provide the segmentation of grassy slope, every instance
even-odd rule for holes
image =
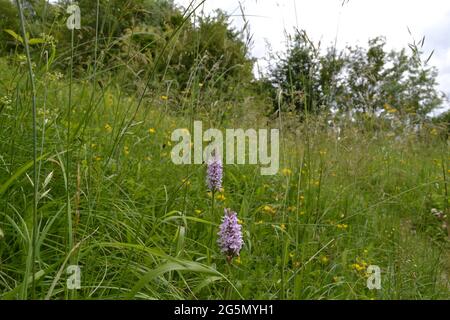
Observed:
[[[39,202],[39,238],[37,252],[37,298],[177,298],[321,299],[344,298],[350,299],[449,298],[449,249],[446,233],[430,212],[431,208],[445,208],[445,196],[442,167],[449,169],[449,144],[434,136],[403,135],[400,141],[391,134],[368,132],[349,124],[339,138],[312,121],[296,130],[284,129],[280,173],[274,176],[261,176],[256,166],[225,166],[224,191],[216,200],[215,211],[211,213],[211,197],[205,188],[205,169],[202,165],[176,166],[170,160],[170,135],[173,129],[188,127],[194,118],[221,127],[256,127],[256,122],[267,124],[262,115],[255,118],[257,103],[249,99],[244,106],[219,104],[211,111],[193,112],[193,106],[206,105],[207,88],[192,87],[192,96],[185,101],[186,112],[175,114],[166,112],[179,104],[173,96],[163,100],[156,92],[150,95],[127,131],[123,131],[132,114],[137,99],[124,94],[114,85],[97,88],[92,100],[92,83],[80,81],[73,86],[72,133],[79,125],[86,126],[70,141],[70,225],[66,213],[65,169],[68,82],[52,80],[38,75],[39,138],[43,133],[43,120],[47,119],[41,153],[46,154],[40,164],[40,193],[50,190]],[[15,177],[0,198],[0,227],[5,235],[0,241],[0,291],[2,298],[26,298],[31,296],[25,260],[30,251],[32,186],[28,177],[24,174]],[[1,61],[0,96],[9,95],[13,103],[4,106],[0,114],[0,181],[1,185],[32,159],[31,112],[25,72]],[[209,224],[219,224],[224,206],[236,209],[243,225],[245,244],[240,258],[228,267],[215,246],[209,246]],[[67,291],[65,267],[70,263],[82,266],[82,290]],[[382,291],[366,289],[366,267],[372,263],[382,268]],[[207,250],[212,250],[211,264],[207,260]],[[292,120],[285,118],[282,123],[288,128]],[[82,117],[91,109],[93,116]],[[234,118],[219,115],[225,111]],[[279,126],[276,120],[270,127]],[[45,181],[52,172],[51,180]]]

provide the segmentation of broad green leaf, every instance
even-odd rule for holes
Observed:
[[[140,290],[151,281],[157,277],[171,271],[184,271],[198,273],[203,273],[212,275],[221,276],[219,272],[213,269],[199,263],[191,261],[184,261],[180,260],[177,262],[168,262],[146,273],[138,282],[129,293],[128,298],[134,298],[139,291]]]
[[[33,38],[29,40],[29,44],[32,45],[45,43],[45,40],[41,38]]]
[[[4,29],[4,31],[11,35],[13,38],[22,44],[24,43],[23,38],[18,34],[12,30],[10,29]]]

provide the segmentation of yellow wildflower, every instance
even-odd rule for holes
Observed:
[[[283,168],[285,169],[282,169],[282,174],[286,176],[290,176],[292,173],[293,172],[289,169],[287,168]]]
[[[222,194],[217,194],[216,199],[220,201],[223,201],[227,198]]]
[[[148,131],[150,134],[153,134],[157,131],[153,128],[149,128]]]
[[[104,127],[105,130],[109,133],[113,132],[112,131],[112,128],[110,124],[107,123]]]
[[[364,270],[365,270],[364,266],[358,263],[355,263],[350,266],[350,267],[355,270],[359,272],[363,271]]]
[[[359,258],[357,258],[355,263],[353,263],[350,267],[353,269],[358,272],[364,272],[367,268],[368,264],[363,260],[362,260]]]
[[[335,226],[339,229],[347,229],[348,227],[348,225],[346,224],[338,224]]]
[[[164,95],[161,95],[160,98],[161,100],[166,101],[168,100],[168,96]]]
[[[276,212],[276,210],[272,207],[268,205],[266,205],[261,209],[265,212],[271,214],[275,214]]]

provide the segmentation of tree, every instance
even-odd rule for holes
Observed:
[[[319,112],[321,96],[319,90],[318,51],[309,39],[304,31],[298,31],[292,36],[288,36],[288,41],[289,45],[286,54],[278,57],[279,61],[270,72],[271,81],[275,87],[281,90],[283,100],[286,104],[294,107],[298,112],[303,113],[308,112],[315,113]]]
[[[8,29],[16,31],[16,33],[19,33],[19,23],[17,9],[13,2],[9,0],[0,0],[0,9],[1,7],[0,14],[0,56],[2,53],[7,53],[10,49],[14,49],[16,43],[15,42],[11,36],[6,33],[5,30]]]
[[[314,46],[303,30],[294,35],[285,55],[280,57],[278,63],[270,71],[270,79],[275,89],[281,89],[284,102],[286,106],[292,106],[300,113],[310,112],[315,113],[330,111],[350,114],[354,116],[361,114],[369,114],[373,116],[385,116],[389,118],[395,116],[406,121],[414,121],[422,119],[431,111],[442,104],[443,94],[437,90],[437,69],[427,64],[429,58],[423,61],[422,53],[416,44],[411,45],[411,54],[407,54],[405,49],[398,51],[385,51],[385,38],[379,37],[369,40],[367,49],[362,47],[348,47],[341,51],[332,47],[323,52]],[[423,39],[419,44],[423,47]]]
[[[385,42],[383,38],[378,37],[374,39],[369,40],[369,46],[368,51],[360,47],[353,48],[349,47],[347,59],[346,72],[348,73],[346,83],[348,98],[348,105],[352,110],[365,113],[368,112],[374,113],[382,104],[382,97],[380,94],[380,89],[382,85],[386,54],[384,50]]]
[[[253,64],[253,60],[247,56],[247,49],[246,44],[242,39],[242,34],[241,32],[231,28],[227,17],[224,12],[217,10],[213,16],[199,17],[194,26],[190,26],[183,30],[169,63],[176,74],[180,85],[184,87],[187,83],[193,71],[202,82],[212,81],[218,84],[225,82],[230,79],[238,83],[249,83],[253,78],[252,72]]]

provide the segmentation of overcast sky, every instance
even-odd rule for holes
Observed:
[[[306,30],[311,39],[316,42],[320,40],[323,47],[333,44],[336,38],[338,48],[343,48],[346,44],[366,46],[368,39],[381,35],[386,37],[387,47],[399,49],[406,46],[414,40],[418,41],[425,35],[424,49],[426,57],[434,49],[435,51],[429,63],[439,68],[439,88],[450,96],[450,0],[350,0],[342,6],[342,0],[240,0],[248,20],[253,36],[253,44],[252,55],[257,58],[263,58],[267,56],[266,43],[269,43],[274,51],[280,51],[284,49],[284,29],[291,34],[295,27]],[[237,27],[242,27],[243,21],[240,15],[239,0],[207,0],[202,7],[206,13],[218,8],[222,9],[231,15],[233,24]],[[192,0],[175,0],[176,3],[186,7]],[[263,60],[258,63],[264,67]],[[408,32],[408,26],[411,32],[412,36]],[[194,0],[200,4],[200,0]]]

